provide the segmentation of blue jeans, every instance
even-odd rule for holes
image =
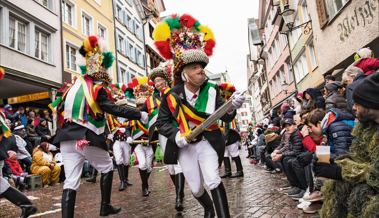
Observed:
[[[26,165],[28,174],[31,174],[29,175],[33,174],[30,169],[31,165],[32,165],[32,161],[27,157],[27,158],[22,159],[22,162]]]
[[[88,160],[84,160],[83,170],[84,174],[85,172],[89,172],[90,166],[90,164]]]

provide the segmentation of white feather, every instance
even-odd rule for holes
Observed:
[[[101,37],[98,41],[98,44],[101,52],[104,53],[110,52],[110,49],[109,42],[102,38]]]
[[[86,61],[85,57],[81,56],[83,55],[81,54],[77,51],[76,58],[76,64],[80,66],[84,66],[86,65]]]

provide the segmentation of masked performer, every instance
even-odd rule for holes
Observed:
[[[238,143],[241,139],[239,134],[234,120],[231,122],[225,123],[224,128],[224,133],[226,140],[226,145],[225,149],[224,158],[225,173],[219,177],[223,178],[229,177],[233,178],[238,177],[243,177],[243,169],[238,149]],[[235,91],[235,87],[231,84],[227,83],[223,83],[219,85],[220,91],[223,101],[227,101]],[[237,170],[237,173],[232,175],[231,170],[231,165],[229,157],[230,155],[235,162]]]
[[[150,192],[148,188],[148,179],[150,175],[152,168],[152,161],[154,157],[154,153],[152,145],[149,143],[139,143],[134,145],[135,147],[134,151],[135,151],[139,164],[139,170],[142,183],[142,190],[143,196],[148,196]],[[125,91],[125,95],[130,98],[136,98],[136,103],[137,109],[140,109],[148,98],[153,94],[153,82],[149,81],[149,77],[142,77],[138,78],[133,78],[132,82],[129,83]],[[130,127],[126,128],[127,141],[130,142],[134,140],[149,140],[149,124],[144,125],[140,120],[133,120],[129,122],[129,126]]]
[[[199,21],[188,15],[173,15],[157,25],[154,34],[155,43],[161,55],[167,59],[173,59],[174,67],[173,71],[176,85],[166,93],[161,103],[156,124],[159,133],[168,138],[164,158],[165,164],[175,164],[179,161],[188,184],[194,196],[205,209],[205,217],[215,217],[214,204],[218,217],[230,217],[225,189],[218,174],[219,161],[223,158],[225,147],[225,140],[217,122],[210,126],[193,141],[187,142],[186,137],[194,127],[200,124],[224,104],[217,85],[209,81],[205,81],[205,75],[204,68],[208,63],[215,44],[215,40],[210,29],[204,26],[200,25]],[[235,109],[240,108],[246,97],[240,96],[233,101],[233,107],[219,119],[230,123],[236,115]],[[212,192],[213,202],[203,186],[204,181]]]
[[[110,50],[108,42],[100,36],[90,36],[83,43],[79,51],[80,55],[77,55],[77,62],[82,72],[82,76],[75,78],[69,83],[62,87],[57,94],[58,98],[49,106],[57,113],[62,124],[62,128],[57,134],[54,140],[53,144],[60,142],[60,149],[62,153],[66,178],[63,189],[62,202],[62,217],[73,217],[74,213],[76,193],[79,187],[85,158],[90,162],[95,169],[101,173],[100,183],[101,195],[101,203],[100,216],[105,216],[120,212],[121,208],[117,207],[113,207],[110,203],[113,174],[113,164],[108,152],[104,130],[106,122],[104,112],[129,119],[140,119],[147,122],[147,113],[132,109],[124,108],[115,104],[106,89],[112,79],[106,70],[112,66],[114,58]]]

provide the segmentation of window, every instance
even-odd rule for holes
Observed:
[[[139,26],[139,25],[136,24],[135,27],[136,25],[135,36],[136,34],[137,38],[142,39],[141,34],[140,35],[141,30]]]
[[[285,34],[281,34],[283,45],[283,50],[284,50],[288,43],[287,40],[287,35]]]
[[[72,71],[76,71],[76,49],[68,45],[66,45],[66,68],[72,70]]]
[[[295,30],[290,33],[290,39],[291,45],[291,49],[295,46],[298,41],[299,37],[301,36],[302,32],[301,28],[299,28]],[[297,13],[296,18],[294,22],[294,26],[296,26],[300,25],[299,15]]]
[[[271,69],[272,69],[274,65],[274,61],[271,49],[270,48],[269,55],[270,59],[270,63]]]
[[[134,49],[132,44],[129,44],[129,49],[130,59],[133,60],[134,60]]]
[[[268,18],[268,22],[269,32],[270,34],[269,35],[271,36],[271,33],[273,29],[271,22],[272,24],[271,16],[271,14]]]
[[[48,36],[40,32],[36,31],[35,32],[35,57],[43,60],[46,61],[48,60]]]
[[[121,81],[119,82],[123,83],[127,83],[126,79],[127,79],[126,75],[126,71],[122,68],[120,68],[120,77]]]
[[[152,40],[153,38],[153,36],[152,35],[154,31],[154,27],[149,23],[149,35]]]
[[[312,71],[318,66],[317,63],[317,59],[315,49],[313,41],[312,43],[308,45],[310,55],[311,63]]]
[[[279,37],[278,34],[275,39],[277,51],[278,56],[279,58],[281,54],[281,50]]]
[[[301,9],[303,21],[303,23],[308,22],[310,20],[307,4],[307,0],[303,0],[303,2],[301,4]]]
[[[305,77],[309,72],[308,63],[307,59],[306,54],[304,51],[302,55],[301,59],[302,57],[303,71],[303,75],[301,76]]]
[[[270,31],[269,32],[268,21],[265,26],[265,30],[266,34],[267,38],[266,36],[267,39],[266,43],[269,41]]]
[[[102,36],[105,40],[106,38],[106,29],[102,27],[99,25],[98,28],[98,35]]]
[[[137,51],[137,57],[138,55],[137,60],[138,63],[137,64],[141,66],[143,65],[142,62],[142,55],[141,51]]]
[[[289,74],[289,79],[288,84],[290,84],[294,81],[292,67],[289,61],[287,63],[286,61],[287,70],[288,76]]]
[[[72,6],[67,3],[64,1],[62,1],[62,17],[63,21],[71,26],[72,26]]]
[[[274,92],[275,96],[276,96],[278,92],[277,91],[277,82],[275,77],[273,77],[274,79],[273,80]]]
[[[282,91],[281,86],[282,88],[282,84],[279,72],[276,74],[276,76],[278,84],[278,94]]]
[[[132,22],[132,20],[130,16],[128,15],[127,14],[126,21],[127,25],[126,25],[129,30],[131,30]]]
[[[325,2],[326,4],[329,17],[329,20],[333,18],[337,13],[349,0],[326,0]]]
[[[94,1],[100,5],[100,0],[94,0]]]
[[[274,63],[276,63],[278,59],[277,51],[275,45],[275,41],[273,41],[272,46],[272,50],[273,56],[274,60],[273,58]]]
[[[282,84],[287,83],[286,75],[284,69],[282,68],[281,67],[280,71],[283,82],[284,83]]]
[[[85,15],[83,13],[82,15],[82,33],[87,36],[89,36],[91,34],[90,27],[90,23],[91,19]]]
[[[22,52],[26,52],[26,24],[23,23],[15,19],[10,17],[9,20],[9,46]]]
[[[271,15],[274,19],[275,15],[275,10],[273,5],[271,8]]]
[[[124,41],[123,37],[119,35],[118,36],[118,51],[124,54],[124,48],[123,50]]]
[[[269,73],[270,72],[270,68],[271,70],[269,58],[268,56],[266,61],[267,65],[267,69]]]
[[[121,17],[122,15],[121,7],[117,6],[116,7],[116,17],[120,22],[122,19]]]
[[[271,95],[272,99],[273,99],[275,95],[273,90],[272,83],[271,81],[269,85],[270,87]]]

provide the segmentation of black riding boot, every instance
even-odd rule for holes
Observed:
[[[122,191],[126,189],[125,179],[124,172],[124,166],[122,163],[121,165],[117,165],[117,169],[119,174],[120,182],[119,192],[120,191]]]
[[[62,218],[70,218],[74,217],[74,212],[76,196],[77,191],[70,189],[64,189],[63,191],[61,203],[62,214]]]
[[[124,166],[124,178],[125,180],[124,181],[127,186],[132,186],[132,184],[128,179],[129,165],[128,166]]]
[[[175,175],[175,179],[176,195],[176,201],[175,208],[179,213],[179,211],[183,211],[183,206],[184,190],[185,178],[183,173],[178,173],[180,174]]]
[[[89,182],[96,183],[96,181],[97,173],[98,173],[96,169],[93,167],[92,170],[91,178],[90,178],[85,181]]]
[[[225,173],[224,174],[220,176],[220,178],[224,178],[229,177],[232,175],[231,170],[231,165],[229,157],[224,157],[224,158]]]
[[[215,213],[213,204],[212,200],[206,190],[205,189],[203,195],[199,197],[195,197],[203,207],[204,209],[204,218],[211,218],[215,217]]]
[[[33,214],[37,211],[37,209],[25,195],[14,187],[10,186],[6,191],[1,194],[3,197],[22,209],[22,216],[21,214],[20,218],[26,218]]]
[[[233,158],[232,158],[235,162],[237,170],[237,172],[230,177],[232,178],[238,177],[242,177],[244,176],[243,169],[240,157],[238,156]]]
[[[175,175],[170,175],[170,177],[172,181],[176,188]]]
[[[212,190],[211,189],[212,199],[213,199],[216,210],[217,216],[219,218],[229,218],[230,216],[229,211],[227,198],[225,189],[222,182],[221,182],[218,187]]]
[[[143,170],[139,169],[140,174],[142,183],[142,190],[143,196],[148,196],[149,194],[148,185],[147,178],[148,180],[147,170]]]
[[[107,216],[111,214],[116,214],[120,212],[122,208],[118,207],[113,207],[110,203],[112,186],[113,174],[113,170],[112,170],[107,173],[101,173],[100,183],[101,193],[101,205],[100,216]]]

